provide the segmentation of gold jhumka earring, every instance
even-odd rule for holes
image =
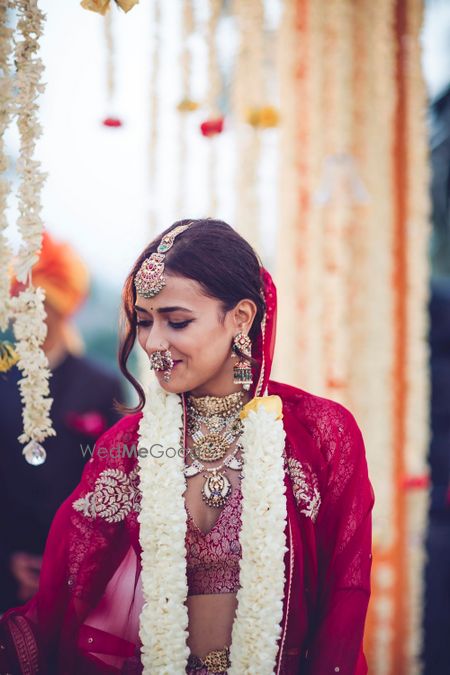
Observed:
[[[244,390],[248,391],[253,382],[251,364],[251,342],[250,338],[241,331],[233,338],[231,358],[237,358],[238,362],[234,365],[233,372],[234,377],[233,382],[235,384],[242,384]],[[239,352],[243,353],[248,359],[243,358]]]

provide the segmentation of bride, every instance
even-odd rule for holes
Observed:
[[[9,610],[0,621],[0,672],[76,674],[125,673],[262,675],[272,673],[289,675],[362,674],[368,672],[361,645],[370,590],[372,489],[369,481],[362,435],[351,413],[338,403],[269,379],[274,353],[277,303],[275,285],[250,245],[225,222],[208,219],[178,221],[144,249],[125,282],[119,360],[121,370],[136,390],[139,400],[135,409],[120,407],[125,417],[99,438],[78,487],[60,507],[47,540],[39,591],[26,605]],[[129,371],[126,364],[136,340],[148,357],[152,383],[144,389]]]

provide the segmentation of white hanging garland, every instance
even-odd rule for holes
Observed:
[[[0,173],[4,174],[8,169],[9,163],[5,150],[4,135],[10,122],[12,111],[12,81],[10,70],[13,47],[12,48],[13,29],[8,26],[8,0],[0,0],[0,138]],[[9,298],[10,292],[10,283],[9,266],[12,259],[12,251],[5,234],[8,224],[6,215],[7,205],[7,200],[11,184],[3,177],[0,181],[0,331],[5,331],[8,327],[10,312]]]
[[[44,306],[45,292],[40,288],[33,288],[31,281],[31,268],[38,261],[42,241],[43,223],[41,217],[41,191],[46,175],[40,169],[40,162],[33,159],[36,143],[42,132],[38,119],[38,96],[46,89],[41,80],[44,67],[38,53],[45,17],[38,7],[37,0],[17,0],[16,7],[18,14],[17,32],[21,38],[16,40],[15,59],[17,71],[16,82],[17,94],[15,110],[20,137],[20,151],[17,166],[20,182],[18,193],[18,228],[23,240],[14,266],[17,280],[27,285],[26,289],[10,301],[14,316],[14,332],[17,343],[16,348],[19,358],[18,367],[24,375],[19,384],[23,409],[22,413],[24,426],[19,442],[30,442],[23,452],[30,463],[38,464],[45,460],[45,452],[39,444],[48,436],[55,435],[49,415],[52,399],[48,398],[49,393],[48,380],[50,376],[47,359],[41,348],[47,331]]]

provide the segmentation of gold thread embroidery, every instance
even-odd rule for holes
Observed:
[[[28,622],[24,617],[18,615],[14,615],[7,620],[7,624],[10,630],[14,645],[16,649],[21,668],[20,672],[24,675],[33,675],[38,672],[38,650],[34,634]]]
[[[109,523],[116,523],[125,519],[131,511],[140,512],[140,499],[138,465],[128,474],[118,469],[107,469],[101,472],[96,480],[93,491],[78,499],[73,502],[73,508],[77,511],[82,512],[85,517],[90,518],[100,517]]]
[[[309,517],[315,522],[318,514],[321,502],[321,498],[318,486],[318,481],[316,475],[311,471],[307,471],[300,461],[292,457],[287,459],[289,473],[293,483],[293,489],[295,498],[298,505],[303,507],[300,512]]]

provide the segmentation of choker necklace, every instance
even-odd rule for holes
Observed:
[[[201,415],[206,417],[210,417],[214,415],[229,416],[237,414],[243,406],[244,393],[243,391],[239,391],[223,396],[206,396],[196,397],[190,394],[189,393],[188,401],[189,405]]]
[[[193,450],[196,458],[203,461],[215,461],[223,458],[231,445],[242,434],[243,428],[242,422],[239,417],[243,401],[243,392],[239,391],[224,397],[214,397],[210,396],[200,397],[188,397],[186,410],[187,416],[187,426],[188,434],[192,437],[194,445]],[[207,428],[207,434],[202,429],[202,424]]]

